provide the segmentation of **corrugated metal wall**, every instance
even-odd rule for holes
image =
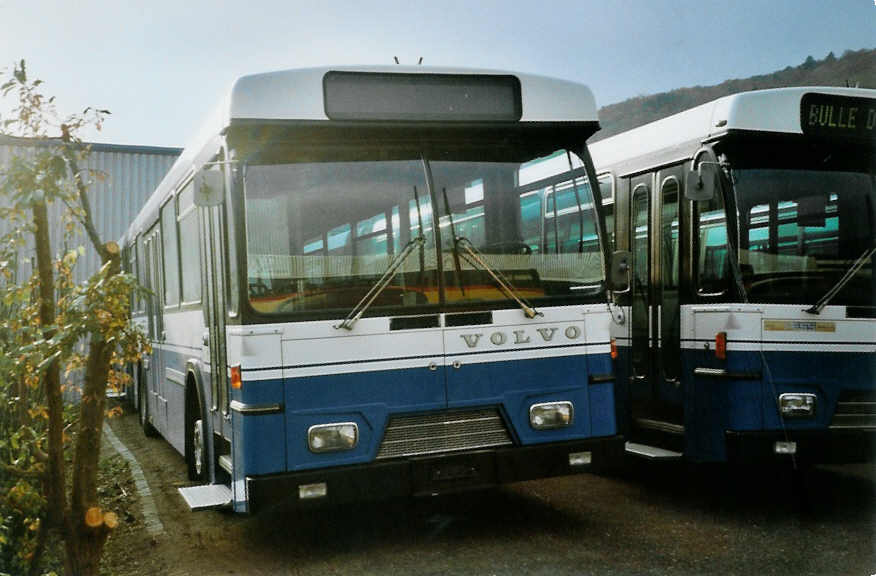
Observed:
[[[104,241],[118,240],[178,157],[182,149],[100,144],[93,144],[87,167],[106,176],[102,180],[95,178],[89,189],[89,197],[96,228]],[[86,255],[76,268],[76,282],[82,282],[99,268],[100,259],[81,229],[77,234],[64,245],[61,224],[62,206],[56,205],[50,208],[53,250],[59,252],[82,245],[86,247]],[[13,155],[24,155],[35,146],[26,140],[9,138],[0,136],[0,175]],[[29,260],[33,255],[32,250],[25,254],[19,268],[20,278],[26,277],[31,271]],[[8,223],[0,220],[0,235],[6,231]]]

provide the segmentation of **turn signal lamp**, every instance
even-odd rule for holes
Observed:
[[[725,360],[726,358],[727,336],[726,332],[717,332],[715,339],[715,357],[721,360]]]
[[[610,354],[612,359],[617,359],[618,355],[616,341],[613,337],[610,342]]]
[[[239,364],[231,367],[231,385],[232,389],[241,389],[242,385],[241,369]]]

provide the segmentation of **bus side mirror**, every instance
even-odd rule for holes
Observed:
[[[611,273],[610,278],[613,292],[624,292],[629,290],[629,284],[630,280],[629,275],[630,270],[631,252],[629,251],[618,250],[613,252],[611,262]]]
[[[216,170],[201,170],[196,173],[193,180],[194,188],[194,202],[195,206],[204,207],[208,207],[220,205],[223,199],[224,177],[223,172]]]
[[[718,187],[718,174],[719,164],[716,162],[700,161],[695,169],[690,170],[687,174],[685,189],[685,198],[692,201],[707,201],[713,198]]]

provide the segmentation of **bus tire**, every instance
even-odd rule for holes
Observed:
[[[209,477],[206,437],[206,426],[204,422],[199,397],[191,384],[188,388],[186,403],[185,452],[189,479],[196,482],[206,482]]]
[[[157,431],[149,420],[147,383],[142,370],[140,369],[138,383],[138,415],[140,424],[145,436],[150,437],[157,436]]]

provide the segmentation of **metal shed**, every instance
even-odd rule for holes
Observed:
[[[175,148],[92,143],[87,167],[105,174],[103,180],[95,179],[89,190],[89,197],[96,228],[104,241],[118,240],[181,153],[181,149]],[[83,281],[99,268],[100,259],[81,230],[64,247],[60,224],[63,207],[55,205],[50,208],[52,250],[57,252],[82,245],[86,247],[85,256],[76,268],[75,277],[77,282]],[[0,174],[13,156],[26,154],[36,146],[53,145],[46,142],[0,135]],[[23,255],[19,268],[20,279],[31,273],[30,259],[34,256],[32,251]],[[8,223],[0,220],[0,234],[5,233]]]

